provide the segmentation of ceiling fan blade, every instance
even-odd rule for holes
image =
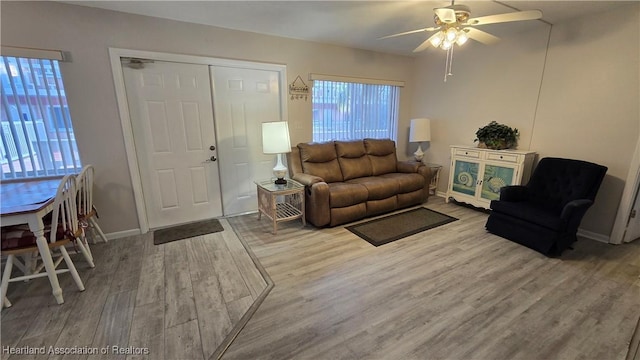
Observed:
[[[499,38],[486,32],[473,28],[469,27],[464,29],[470,39],[473,39],[481,43],[488,45],[494,44],[500,40]]]
[[[422,32],[439,30],[441,28],[439,27],[428,27],[430,28],[425,28],[399,33],[386,36],[378,38],[378,40],[391,38],[410,34]]]
[[[434,8],[434,11],[436,15],[442,22],[447,23],[455,23],[456,21],[456,14],[454,9],[450,8]]]
[[[542,16],[542,12],[539,10],[531,10],[527,11],[524,11],[492,15],[475,18],[468,19],[465,25],[482,25],[507,22],[540,19]]]
[[[430,40],[438,35],[438,33],[436,33],[431,36],[412,51],[415,53],[420,52],[428,48],[431,44]]]

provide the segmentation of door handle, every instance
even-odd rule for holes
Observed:
[[[217,158],[214,156],[209,157],[211,158],[204,160],[206,161],[202,161],[204,162],[202,163],[213,162],[217,161]]]
[[[211,145],[209,149],[212,151],[216,150],[216,147],[213,145]]]

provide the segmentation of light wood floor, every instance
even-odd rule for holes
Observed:
[[[461,219],[452,223],[376,248],[341,227],[328,229],[302,228],[299,221],[280,224],[278,234],[272,236],[270,223],[253,214],[227,219],[238,235],[248,243],[276,285],[223,355],[225,359],[625,359],[640,310],[640,243],[615,246],[584,240],[560,259],[551,259],[483,231],[486,214],[431,198],[425,206]],[[131,237],[93,246],[97,267],[90,271],[79,257],[75,257],[87,290],[79,293],[68,275],[60,275],[66,302],[56,306],[46,279],[11,285],[9,296],[15,306],[1,311],[1,346],[101,347],[107,345],[148,347],[150,356],[110,356],[122,359],[216,359],[234,325],[243,323],[254,309],[249,306],[266,294],[270,284],[248,262],[246,253],[240,260],[235,254],[239,247],[224,219],[225,230],[212,240],[199,238],[154,247],[150,236]],[[101,356],[53,356],[49,359],[97,359]],[[13,356],[9,359],[47,359],[43,357]],[[228,271],[234,263],[243,277]]]
[[[91,270],[79,254],[72,256],[87,290],[79,292],[68,273],[59,276],[64,293],[65,304],[56,305],[47,278],[33,280],[28,283],[11,283],[8,296],[14,306],[1,311],[1,346],[16,348],[36,348],[53,346],[62,350],[87,347],[101,349],[108,346],[108,356],[92,355],[76,356],[16,356],[0,355],[1,359],[144,359],[159,360],[216,358],[245,322],[257,303],[268,293],[270,280],[265,279],[225,219],[222,219],[225,231],[155,246],[151,234],[120,239],[92,246],[96,267]],[[136,350],[130,347],[149,349],[147,356],[126,355]],[[113,352],[112,345],[124,349],[124,355]]]
[[[550,259],[519,245],[487,233],[484,229],[487,214],[452,204],[445,204],[442,199],[430,198],[426,207],[457,217],[458,221],[375,248],[341,227],[319,230],[308,227],[303,229],[295,222],[282,224],[277,235],[271,235],[268,222],[257,222],[254,215],[231,218],[230,223],[247,242],[275,283],[275,287],[224,355],[223,359],[594,359],[625,359],[640,312],[640,243],[615,246],[582,239],[559,259]]]

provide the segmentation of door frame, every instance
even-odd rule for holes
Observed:
[[[627,227],[630,213],[633,207],[637,189],[640,184],[640,137],[639,135],[634,153],[633,154],[624,188],[612,231],[609,239],[609,243],[616,244],[622,244]]]
[[[142,188],[139,164],[138,164],[126,90],[124,80],[124,74],[122,69],[121,58],[133,57],[161,61],[206,65],[211,66],[221,66],[272,71],[279,73],[282,121],[288,121],[287,100],[287,87],[286,65],[282,64],[267,63],[200,56],[117,48],[109,48],[109,55],[116,94],[116,96],[123,134],[127,158],[139,223],[140,232],[143,234],[149,232],[149,227]],[[212,96],[215,96],[212,84]],[[215,108],[214,113],[214,128],[215,126]]]

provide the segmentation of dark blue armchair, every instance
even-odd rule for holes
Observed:
[[[584,161],[558,158],[542,158],[526,186],[506,186],[501,189],[499,200],[493,200],[489,206],[492,210],[486,224],[486,229],[492,233],[523,245],[549,256],[558,256],[576,240],[576,232],[584,215],[593,202],[607,170],[607,167]]]

